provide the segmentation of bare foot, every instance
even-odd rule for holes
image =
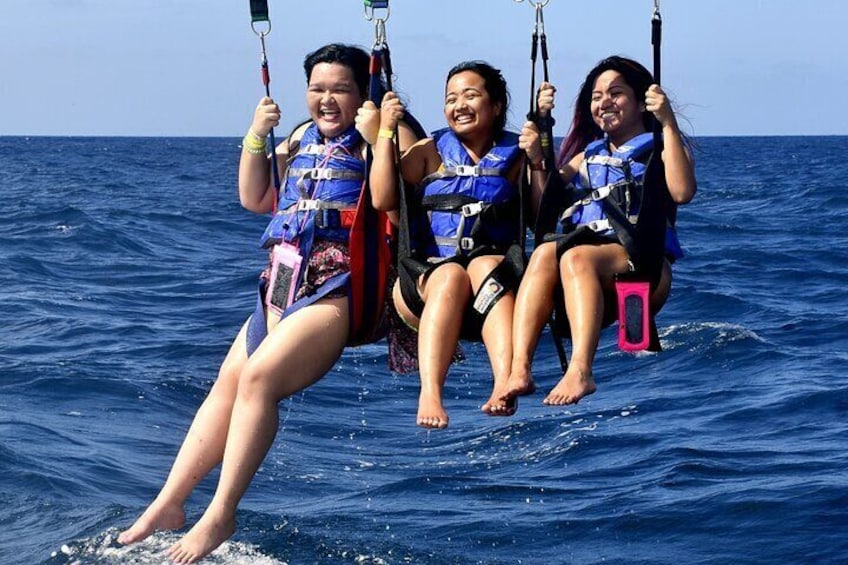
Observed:
[[[491,416],[511,416],[517,411],[517,398],[506,398],[507,388],[508,383],[504,381],[500,383],[496,381],[490,397],[481,407],[481,411]]]
[[[545,405],[552,405],[559,406],[571,404],[576,404],[580,399],[593,393],[596,391],[596,385],[591,370],[584,371],[572,365],[554,388],[543,401]]]
[[[529,367],[524,367],[518,370],[513,369],[507,381],[504,394],[500,397],[503,401],[508,402],[520,396],[528,395],[535,392],[536,386],[531,373]]]
[[[188,564],[195,563],[212,552],[231,536],[235,531],[235,517],[231,515],[219,515],[207,509],[207,511],[185,536],[173,545],[165,554],[176,564]]]
[[[170,504],[159,502],[157,498],[129,528],[118,535],[118,542],[125,545],[140,541],[146,538],[157,530],[169,530],[182,528],[185,523],[185,514],[181,504]]]
[[[419,405],[417,417],[417,424],[422,427],[440,429],[448,427],[449,418],[442,404],[441,399],[438,395],[431,395],[421,391],[419,398]]]

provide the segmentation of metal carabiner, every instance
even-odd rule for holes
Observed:
[[[251,28],[254,33],[261,38],[263,38],[271,33],[271,24],[270,20],[265,20],[267,21],[263,22],[267,24],[267,29],[263,30],[257,29],[257,22],[251,22]]]
[[[660,10],[660,0],[654,0],[653,20],[654,19],[659,20],[661,19]]]
[[[535,31],[540,37],[545,35],[545,31],[544,16],[543,12],[544,6],[550,1],[547,0],[543,3],[538,3],[534,4],[536,10],[536,14]]]
[[[375,21],[375,39],[373,47],[374,49],[387,47],[387,38],[385,22],[386,24],[386,18],[377,18]]]
[[[366,0],[364,8],[366,20],[370,22],[371,21],[383,19],[383,23],[390,18],[391,11],[390,7],[387,2],[389,1],[381,2],[375,8],[373,0]],[[385,9],[385,16],[382,18],[378,18],[375,16],[377,9]]]
[[[537,8],[541,7],[543,8],[549,4],[550,0],[527,0],[528,4],[532,6]],[[520,3],[526,1],[524,0],[514,0],[515,2]]]
[[[271,33],[271,24],[270,20],[264,20],[267,25],[267,29],[263,30],[258,30],[256,26],[257,22],[253,21],[251,23],[251,28],[254,33],[261,38],[263,38]]]

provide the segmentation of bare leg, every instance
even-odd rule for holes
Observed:
[[[454,263],[448,263],[434,270],[424,282],[420,291],[425,304],[418,326],[418,350],[421,386],[417,418],[417,424],[423,427],[439,429],[447,427],[449,419],[442,401],[442,393],[451,361],[458,342],[464,313],[471,293],[471,288],[467,273],[462,266]],[[395,298],[400,299],[398,311],[405,317],[411,314],[396,291]]]
[[[542,329],[549,319],[553,309],[554,292],[559,279],[556,257],[556,243],[548,242],[539,246],[533,253],[518,291],[515,307],[513,330],[513,357],[510,375],[504,400],[511,399],[523,394],[530,394],[536,390],[531,371],[532,360]]]
[[[596,387],[592,372],[592,366],[598,343],[604,317],[605,293],[612,292],[614,273],[628,271],[627,255],[622,246],[618,244],[578,246],[568,250],[560,260],[560,270],[572,339],[572,354],[568,369],[560,381],[543,401],[549,405],[564,405],[577,403],[580,399],[596,391]]]
[[[482,338],[488,354],[494,377],[493,389],[489,399],[480,407],[484,413],[495,416],[510,416],[514,414],[517,404],[514,399],[507,401],[501,400],[507,391],[507,387],[512,361],[512,321],[515,298],[511,291],[501,297],[484,320],[482,331]],[[502,256],[489,255],[476,258],[469,264],[468,271],[475,294],[485,279],[503,260]]]
[[[235,515],[237,506],[275,438],[278,427],[278,402],[316,382],[332,367],[341,354],[348,337],[348,307],[346,298],[326,300],[305,308],[282,321],[264,341],[246,363],[241,375],[226,441],[220,480],[213,499],[197,524],[179,541],[168,550],[167,555],[177,564],[194,563],[211,552],[232,535],[235,529]]]
[[[196,414],[166,481],[156,498],[130,528],[122,532],[118,538],[118,543],[129,544],[143,540],[156,530],[181,528],[185,523],[184,503],[194,488],[223,458],[225,440],[238,384],[238,376],[247,359],[245,343],[246,323],[234,341],[220,369],[217,380]]]

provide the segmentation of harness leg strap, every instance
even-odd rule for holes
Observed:
[[[419,320],[424,310],[424,302],[418,291],[418,281],[421,275],[428,270],[427,266],[411,258],[404,258],[399,261],[398,267],[398,278],[401,295],[407,307]]]
[[[497,303],[506,293],[516,291],[525,269],[525,258],[522,248],[514,243],[506,252],[501,263],[486,276],[474,297],[472,304],[465,317],[463,324],[462,335],[464,339],[477,340],[481,338],[482,329],[486,318]]]

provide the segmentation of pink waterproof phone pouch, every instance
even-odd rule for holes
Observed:
[[[617,280],[615,284],[618,298],[618,314],[619,320],[618,343],[620,350],[630,352],[641,351],[648,348],[650,340],[649,295],[650,286],[648,282],[638,281],[629,281]]]
[[[280,312],[292,304],[297,286],[301,264],[303,259],[296,247],[284,242],[276,245],[272,249],[270,278],[265,300],[268,307]]]

